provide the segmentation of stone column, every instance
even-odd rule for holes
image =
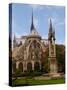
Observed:
[[[27,62],[25,60],[23,63],[23,72],[27,70]]]
[[[24,60],[28,59],[27,58],[27,54],[25,49],[24,54]]]
[[[50,41],[48,41],[49,45],[49,58],[51,55],[51,48]]]
[[[55,41],[53,41],[54,49],[54,55],[56,58],[56,48]]]
[[[32,61],[32,70],[34,70],[34,61]]]
[[[17,61],[16,64],[16,69],[18,69],[19,63],[19,61]]]
[[[50,74],[54,75],[57,74],[57,64],[56,57],[49,57],[50,70]]]

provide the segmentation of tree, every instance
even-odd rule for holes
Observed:
[[[64,72],[65,74],[65,46],[63,45],[56,45],[56,55],[57,53],[56,57],[57,56],[58,68],[58,72]]]
[[[56,48],[56,56],[58,67],[58,72],[62,72],[65,73],[65,46],[63,45],[58,45],[57,43]],[[41,57],[42,65],[42,69],[45,73],[48,72],[49,72],[49,64],[48,60],[49,54],[49,48],[47,48],[45,52],[42,53],[42,59]]]

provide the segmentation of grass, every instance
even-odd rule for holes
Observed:
[[[55,84],[61,84],[65,83],[65,79],[63,78],[54,79],[48,80],[36,80],[28,78],[24,79],[20,78],[22,79],[17,79],[14,81],[12,83],[13,86],[23,86],[36,85],[42,85]]]

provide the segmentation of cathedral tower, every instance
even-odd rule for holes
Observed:
[[[31,29],[30,29],[32,33],[33,29],[34,31],[35,29],[33,22],[33,12],[32,14],[32,18]]]
[[[38,35],[38,33],[35,28],[33,18],[33,12],[32,14],[32,18],[31,29],[30,30],[32,31],[30,31],[32,35]]]
[[[55,38],[55,31],[53,30],[52,23],[51,19],[50,18],[50,23],[48,36],[49,49],[49,61],[50,71],[50,75],[55,75],[57,72],[57,64],[56,55],[56,51]]]

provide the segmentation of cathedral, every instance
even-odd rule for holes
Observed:
[[[53,74],[57,73],[58,67],[57,65],[56,54],[55,39],[56,39],[55,36],[55,30],[53,30],[52,22],[50,18],[50,22],[49,27],[48,37],[47,39],[43,39],[39,34],[36,29],[34,25],[33,18],[33,14],[32,16],[32,20],[30,30],[30,34],[29,34],[25,36],[21,36],[19,40],[20,40],[18,44],[18,40],[14,34],[13,44],[12,57],[12,73],[15,73],[16,69],[20,69],[21,72],[30,71],[38,71],[42,70],[43,64],[43,63],[45,60],[44,55],[45,57],[45,53],[48,47],[49,56],[48,54],[48,62],[49,72],[47,73]]]

